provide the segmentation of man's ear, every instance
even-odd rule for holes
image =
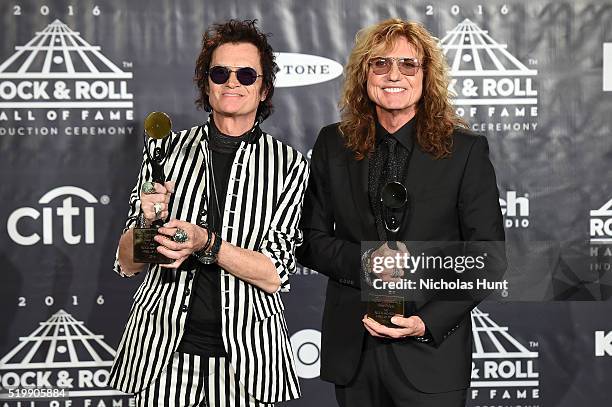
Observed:
[[[268,93],[268,88],[264,88],[266,89],[262,89],[260,97],[260,101],[262,102],[266,100]]]

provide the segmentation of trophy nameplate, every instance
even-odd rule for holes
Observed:
[[[397,315],[404,316],[404,298],[400,296],[396,296],[373,294],[368,295],[367,310],[367,316],[379,323],[388,327],[397,328],[397,326],[391,322],[391,318]]]

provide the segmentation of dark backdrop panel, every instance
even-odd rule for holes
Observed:
[[[320,128],[339,119],[337,107],[342,79],[333,71],[345,64],[358,29],[389,17],[419,20],[440,39],[452,69],[457,109],[477,131],[487,136],[497,173],[511,257],[542,260],[535,269],[542,270],[541,284],[549,299],[573,301],[483,303],[473,314],[475,333],[473,384],[468,397],[469,406],[606,406],[612,394],[605,379],[612,373],[612,327],[610,298],[610,245],[612,241],[612,120],[612,3],[601,1],[390,2],[374,0],[352,1],[117,1],[83,2],[22,0],[0,4],[2,35],[0,42],[0,197],[0,258],[2,266],[0,294],[0,387],[31,385],[52,388],[69,384],[73,406],[128,403],[128,398],[106,387],[105,380],[129,311],[131,297],[141,279],[123,280],[112,272],[113,259],[140,159],[143,118],[154,109],[168,112],[177,131],[202,123],[207,115],[195,109],[194,66],[204,28],[229,18],[257,18],[278,52],[281,72],[274,99],[275,113],[262,125],[267,131],[308,155]],[[292,406],[334,406],[333,386],[318,379],[321,312],[327,278],[302,267],[292,279],[292,291],[285,296],[286,314],[305,395]],[[2,405],[17,406],[4,389],[0,395]],[[53,397],[36,405],[55,405],[60,398]],[[306,80],[310,85],[291,86]]]

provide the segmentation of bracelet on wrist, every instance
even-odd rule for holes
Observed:
[[[201,263],[206,264],[211,264],[216,262],[222,241],[221,237],[207,229],[209,232],[208,236],[208,240],[204,248],[198,251],[193,253],[193,254]]]
[[[197,257],[201,256],[205,254],[209,248],[211,243],[211,232],[207,225],[205,224],[199,226],[206,230],[207,237],[203,247],[195,251],[191,254]]]
[[[210,250],[211,255],[214,256],[215,260],[217,259],[220,249],[222,243],[222,239],[219,235],[215,234],[214,235],[214,243],[211,249]]]
[[[208,251],[211,245],[212,239],[212,235],[213,235],[212,231],[207,227],[209,226],[205,226],[205,227],[207,234],[207,239],[204,245],[198,252],[204,253]]]

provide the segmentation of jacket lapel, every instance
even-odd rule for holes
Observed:
[[[370,205],[369,199],[368,184],[369,160],[367,157],[361,160],[355,160],[352,156],[347,158],[348,164],[347,168],[351,187],[352,199],[355,204],[357,215],[362,221],[356,222],[360,227],[359,236],[364,240],[378,240],[378,238],[375,226],[375,222]]]
[[[418,192],[422,190],[424,186],[428,181],[427,167],[427,156],[419,148],[415,146],[409,161],[406,179],[406,186],[408,193],[408,201],[406,211],[403,216],[400,228],[400,236],[401,240],[412,240],[412,236],[414,236],[413,230],[411,230],[411,221],[414,215],[414,207]]]

